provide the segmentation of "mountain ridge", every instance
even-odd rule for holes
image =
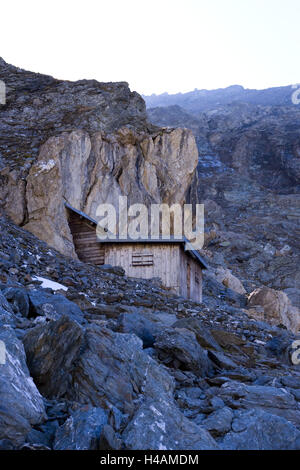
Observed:
[[[169,94],[168,93],[147,95],[142,95],[148,108],[162,106],[179,105],[183,108],[194,113],[211,109],[217,106],[221,106],[235,102],[242,102],[256,105],[273,106],[293,106],[292,97],[295,90],[292,85],[263,89],[259,90],[253,89],[247,89],[239,85],[233,85],[228,87],[211,90],[200,90],[196,89],[190,92]]]

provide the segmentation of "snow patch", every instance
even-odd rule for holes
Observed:
[[[44,288],[50,288],[55,291],[58,290],[62,290],[67,291],[68,289],[67,287],[61,284],[56,282],[42,277],[36,276],[34,276],[33,279],[42,282],[41,287]]]

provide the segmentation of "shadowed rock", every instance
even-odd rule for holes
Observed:
[[[24,349],[22,344],[16,337],[12,329],[7,326],[0,326],[0,340],[5,346],[5,362],[0,364],[0,394],[1,398],[0,413],[0,439],[7,439],[18,446],[24,443],[26,436],[30,430],[31,426],[42,422],[45,418],[45,412],[43,400],[30,375],[26,363],[26,359]]]
[[[99,442],[102,430],[108,419],[108,414],[103,409],[99,408],[86,407],[77,410],[72,414],[62,426],[58,428],[53,446],[54,450],[97,450],[99,446]]]
[[[198,426],[186,418],[171,401],[167,401],[163,398],[156,400],[148,400],[141,406],[131,422],[125,430],[122,437],[128,449],[155,450],[217,450],[218,446],[207,430],[200,426]]]
[[[130,415],[135,411],[137,404],[136,400],[142,396],[156,398],[162,395],[171,396],[173,389],[173,380],[163,366],[159,365],[142,350],[142,341],[135,335],[115,333],[109,330],[92,324],[86,330],[84,341],[84,348],[77,362],[72,375],[72,386],[68,391],[67,396],[71,399],[83,403],[88,403],[98,407],[116,406],[119,410]]]
[[[226,435],[220,446],[224,450],[300,450],[300,431],[285,419],[260,410],[250,410],[248,411],[241,411],[237,412],[232,424],[232,431]]]
[[[175,366],[179,367],[185,370],[190,370],[200,376],[204,376],[208,374],[210,367],[209,361],[206,353],[199,344],[194,333],[186,329],[181,329],[177,328],[173,329],[167,328],[157,337],[154,345],[160,359],[165,363],[169,364],[175,361]]]
[[[52,321],[44,325],[40,325],[28,331],[23,339],[25,349],[27,357],[27,361],[30,372],[42,394],[50,398],[63,396],[67,391],[71,383],[71,372],[74,366],[74,362],[79,355],[80,348],[82,343],[83,331],[79,325],[66,316],[62,316],[58,321]]]

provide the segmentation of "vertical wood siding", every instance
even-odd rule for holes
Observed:
[[[86,263],[91,263],[96,265],[100,265],[104,264],[104,249],[99,243],[97,239],[95,226],[91,225],[83,218],[82,218],[77,214],[71,211],[70,210],[68,214],[69,220],[69,224],[72,235],[76,253],[79,259],[80,260]]]
[[[128,276],[145,279],[156,278],[161,278],[163,284],[178,293],[180,290],[178,267],[179,261],[179,246],[175,244],[145,243],[138,243],[134,244],[128,243],[105,243],[105,263],[115,266],[122,266]],[[145,260],[145,264],[135,264],[138,258]],[[154,263],[147,263],[151,258]]]
[[[79,259],[84,262],[99,265],[106,264],[123,267],[127,275],[131,277],[147,279],[156,278],[160,278],[164,286],[169,288],[174,292],[184,297],[198,302],[202,302],[202,270],[200,265],[185,251],[181,245],[173,243],[99,243],[96,234],[96,227],[78,214],[70,210],[68,212],[70,229],[72,234],[76,253]]]
[[[202,271],[201,267],[180,245],[169,243],[168,244],[158,243],[153,244],[141,243],[134,244],[128,243],[105,243],[105,263],[115,266],[122,266],[128,276],[139,278],[148,279],[157,277],[161,279],[164,286],[168,287],[177,294],[198,302],[202,302]],[[190,266],[190,283],[189,296],[187,285],[188,280],[187,267],[188,263]],[[135,264],[137,258],[146,260],[144,265]],[[149,258],[153,259],[153,264],[148,263]]]
[[[202,270],[200,265],[180,246],[179,266],[180,284],[180,293],[183,297],[188,298],[197,302],[202,302]],[[188,293],[188,277],[191,279],[189,280],[190,288]],[[189,277],[188,274],[188,263],[190,267],[190,272]]]

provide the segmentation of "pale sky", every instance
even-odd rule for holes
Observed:
[[[250,88],[262,88],[300,83],[300,0],[93,0],[10,0],[0,3],[0,56],[8,62],[25,69],[47,74],[63,79],[73,80],[88,78],[104,81],[128,81],[131,89],[146,94],[167,92],[172,93],[204,88],[211,89],[237,84]]]

